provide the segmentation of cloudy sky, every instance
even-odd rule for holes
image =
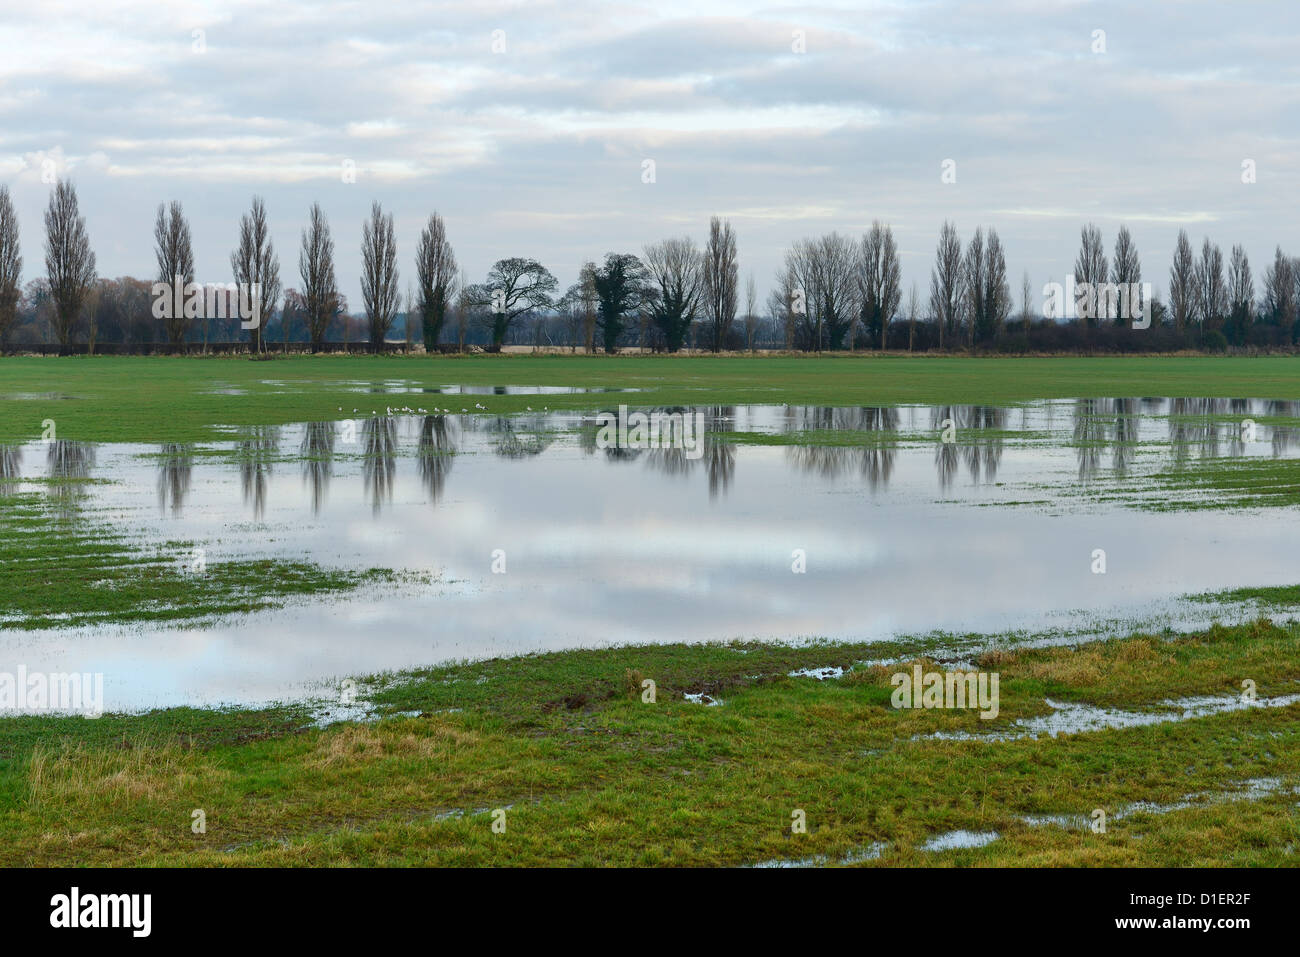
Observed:
[[[152,224],[159,201],[180,199],[192,222],[199,282],[226,281],[239,218],[254,193],[266,198],[286,286],[296,286],[299,238],[311,201],[320,201],[334,228],[340,287],[359,310],[359,232],[372,199],[395,212],[405,288],[418,232],[432,210],[442,212],[462,266],[476,282],[499,257],[539,258],[567,287],[583,261],[684,233],[703,241],[711,214],[729,216],[737,231],[742,267],[765,297],[786,248],[796,238],[834,230],[860,235],[875,217],[893,224],[903,253],[904,284],[926,286],[939,225],[950,217],[966,239],[977,225],[995,226],[1004,238],[1014,288],[1027,269],[1037,288],[1070,270],[1083,222],[1097,222],[1110,249],[1120,222],[1134,232],[1146,278],[1163,290],[1177,230],[1246,246],[1258,276],[1276,244],[1299,254],[1300,5],[1289,3],[1122,3],[1007,0],[786,6],[694,0],[687,2],[193,2],[0,0],[0,180],[10,185],[22,220],[26,281],[43,273],[41,220],[51,168],[75,181],[102,275],[153,277]],[[953,160],[956,183],[942,183],[943,161]],[[1242,183],[1246,160],[1254,163],[1256,183]]]

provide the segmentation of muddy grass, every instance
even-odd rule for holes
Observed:
[[[1246,679],[1261,702],[1300,691],[1300,626],[1263,620],[1186,635],[1141,635],[1064,647],[1017,647],[994,635],[974,663],[1001,676],[999,717],[983,721],[974,710],[896,709],[890,677],[911,664],[879,665],[879,646],[814,644],[798,647],[751,644],[622,648],[538,655],[373,677],[360,683],[381,718],[315,728],[301,709],[242,712],[165,711],[135,716],[9,719],[0,756],[0,862],[14,864],[738,865],[783,862],[883,866],[944,864],[1225,866],[1293,864],[1300,839],[1300,705],[1189,712],[1157,722],[1051,735],[996,737],[1066,701],[1153,715],[1190,696],[1239,701]],[[941,668],[920,644],[893,649],[929,668]],[[1109,817],[1104,833],[1073,825],[1099,810]],[[207,833],[192,830],[194,810],[203,810]],[[711,708],[686,698],[699,693],[721,702]],[[792,670],[843,668],[799,677]],[[807,830],[792,827],[799,811]]]

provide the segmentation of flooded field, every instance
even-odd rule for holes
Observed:
[[[1013,408],[978,406],[831,407],[760,405],[663,409],[701,416],[708,436],[698,451],[601,442],[596,414],[546,410],[546,396],[564,390],[511,387],[513,395],[537,395],[537,408],[509,416],[491,414],[492,387],[364,388],[358,383],[357,412],[342,420],[227,429],[227,440],[203,444],[32,442],[0,448],[0,472],[12,489],[44,495],[64,518],[111,528],[143,544],[182,543],[198,565],[239,558],[300,558],[341,570],[386,567],[420,574],[407,582],[369,585],[344,597],[299,598],[280,609],[180,625],[139,623],[0,631],[0,668],[104,673],[107,709],[259,702],[310,695],[339,677],[548,649],[741,638],[874,640],[936,632],[1080,636],[1113,627],[1201,624],[1232,609],[1183,600],[1189,595],[1235,587],[1295,583],[1300,511],[1267,507],[1288,502],[1300,480],[1300,402],[1139,398],[1040,401]],[[1219,482],[1245,468],[1249,481]]]

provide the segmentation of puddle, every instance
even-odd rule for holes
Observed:
[[[107,709],[266,703],[303,697],[314,682],[445,662],[575,647],[744,639],[877,641],[912,635],[1025,633],[1044,643],[1065,643],[1090,631],[1197,627],[1242,609],[1182,602],[1179,595],[1236,587],[1294,584],[1300,509],[1272,509],[1265,519],[1231,512],[1172,513],[1136,511],[1104,496],[1144,492],[1152,472],[1218,457],[1291,460],[1300,453],[1300,402],[1137,399],[1050,401],[1009,409],[974,406],[911,406],[894,409],[765,405],[700,407],[709,432],[852,433],[846,445],[764,445],[708,439],[697,458],[680,449],[599,448],[592,412],[492,414],[491,395],[559,395],[552,386],[438,387],[425,399],[408,382],[356,383],[342,421],[335,400],[315,423],[229,429],[206,445],[52,442],[0,447],[0,477],[13,489],[45,495],[60,514],[109,524],[145,546],[179,540],[204,548],[207,563],[268,558],[308,559],[330,568],[390,567],[427,576],[424,583],[369,587],[338,599],[304,598],[275,611],[180,627],[152,623],[0,633],[0,669],[104,673]],[[1020,734],[1071,733],[1114,717],[1063,706]],[[1236,416],[1258,422],[1254,441],[1242,440]],[[1107,574],[1092,574],[1096,548],[1107,551]],[[807,669],[806,677],[833,681],[835,670]],[[937,437],[950,420],[957,440],[945,445]]]
[[[935,732],[920,739],[951,740],[1003,741],[1029,739],[1146,726],[1190,720],[1226,713],[1257,708],[1287,707],[1300,702],[1300,693],[1246,701],[1237,695],[1190,697],[1159,702],[1156,706],[1164,710],[1152,712],[1134,712],[1105,708],[1079,703],[1060,702],[1044,699],[1053,712],[1048,715],[1017,719],[1010,723],[1013,730],[982,733],[966,732]]]
[[[1237,790],[1222,792],[1199,792],[1185,796],[1178,801],[1167,803],[1140,801],[1126,805],[1107,814],[1107,821],[1113,822],[1138,814],[1162,815],[1190,808],[1243,801],[1257,801],[1277,793],[1300,794],[1300,786],[1288,785],[1280,778],[1255,778],[1243,782]],[[1028,825],[1037,827],[1054,826],[1068,830],[1089,830],[1091,826],[1091,816],[1083,814],[1048,814],[1044,815],[1025,815],[1020,818]]]
[[[931,837],[919,846],[919,849],[928,852],[937,852],[962,849],[976,849],[987,845],[999,839],[1000,835],[997,831],[987,832],[974,832],[966,830],[956,830]]]
[[[807,668],[795,670],[788,673],[788,677],[810,677],[820,681],[823,680],[832,680],[840,678],[844,673],[844,669],[839,667],[829,666],[820,668]]]
[[[774,859],[757,863],[752,867],[765,869],[776,868],[782,869],[793,868],[814,868],[836,866],[851,866],[879,858],[889,847],[888,842],[874,842],[864,848],[856,849],[838,858],[831,858],[825,855],[817,855],[796,859]]]
[[[720,706],[724,703],[721,699],[717,699],[707,694],[701,693],[691,694],[693,693],[684,693],[685,700],[696,704],[700,704],[706,706]]]

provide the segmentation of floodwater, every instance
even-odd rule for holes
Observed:
[[[1300,509],[1156,512],[1129,507],[1121,496],[1148,492],[1152,473],[1208,460],[1255,457],[1289,460],[1300,454],[1300,403],[1223,400],[1116,399],[1042,402],[1012,409],[980,407],[825,408],[774,406],[698,408],[709,432],[846,432],[851,445],[758,445],[708,440],[700,450],[600,447],[594,413],[538,411],[516,416],[399,413],[393,402],[437,407],[436,397],[384,392],[379,416],[229,431],[229,439],[201,446],[52,443],[0,449],[0,476],[50,496],[63,513],[106,522],[142,542],[189,540],[204,548],[207,562],[273,556],[353,569],[379,566],[424,573],[423,582],[367,587],[347,595],[296,600],[283,609],[191,625],[139,625],[34,631],[0,630],[0,671],[102,672],[108,711],[180,704],[258,703],[319,693],[339,677],[545,649],[739,638],[873,640],[935,632],[1127,630],[1128,624],[1201,623],[1212,610],[1178,600],[1197,591],[1300,582],[1296,548]],[[442,395],[494,395],[448,389]]]

